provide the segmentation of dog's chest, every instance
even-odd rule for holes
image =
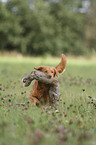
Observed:
[[[43,93],[44,92],[49,92],[50,87],[51,86],[40,82],[38,82],[38,86],[37,89]]]
[[[43,84],[45,83],[38,82],[39,87],[43,89],[45,88],[46,89],[50,87],[48,84]]]

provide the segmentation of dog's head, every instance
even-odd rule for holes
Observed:
[[[54,67],[44,66],[41,66],[33,68],[35,69],[45,73],[48,78],[52,78],[56,76],[58,77],[58,72],[56,68]]]
[[[45,73],[47,76],[47,77],[52,78],[56,76],[58,77],[59,73],[61,74],[62,73],[65,71],[67,61],[66,63],[66,59],[64,54],[63,53],[61,56],[61,62],[55,67],[43,66],[35,67],[34,69],[38,70]]]

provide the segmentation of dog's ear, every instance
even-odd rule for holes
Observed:
[[[58,73],[57,69],[55,67],[54,69],[54,77],[57,76],[58,77],[59,76]]]
[[[55,67],[59,73],[62,73],[65,69],[67,62],[64,54],[61,55],[62,59],[61,57],[61,62]]]
[[[34,69],[38,70],[42,70],[43,68],[43,66],[38,66],[40,67],[34,67]]]

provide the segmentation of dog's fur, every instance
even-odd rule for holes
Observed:
[[[40,82],[37,80],[36,80],[33,86],[33,88],[30,93],[30,96],[29,97],[33,105],[37,105],[41,103],[42,102],[49,103],[49,95],[50,85]],[[61,56],[62,58],[60,63],[55,67],[43,66],[35,67],[35,69],[45,73],[47,77],[51,79],[56,76],[58,77],[59,73],[61,73],[65,70],[66,64],[66,59],[63,53]]]

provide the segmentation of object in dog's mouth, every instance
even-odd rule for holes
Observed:
[[[23,84],[23,87],[28,87],[33,79],[32,78],[31,74],[28,74],[30,75],[26,75],[22,80]]]
[[[23,82],[23,87],[28,87],[30,85],[31,81],[27,80]]]

